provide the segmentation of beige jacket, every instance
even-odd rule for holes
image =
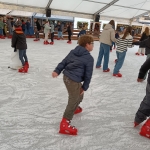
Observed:
[[[104,28],[101,34],[100,38],[100,42],[111,46],[112,44],[112,42],[116,42],[115,34],[115,30],[113,29],[111,24],[107,24]]]

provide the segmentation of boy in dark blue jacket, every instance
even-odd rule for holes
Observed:
[[[69,96],[68,104],[64,113],[62,120],[60,124],[60,129],[59,133],[73,135],[77,135],[77,129],[74,127],[70,125],[70,120],[72,120],[74,114],[76,114],[82,112],[82,108],[79,105],[83,98],[83,94],[89,87],[93,71],[93,66],[94,60],[90,53],[93,49],[93,41],[94,41],[92,37],[88,35],[84,35],[80,37],[79,42],[79,46],[78,46],[73,50],[71,50],[69,54],[63,59],[61,63],[59,63],[52,74],[53,78],[57,77],[63,70],[64,78],[63,76],[64,83],[67,89]]]

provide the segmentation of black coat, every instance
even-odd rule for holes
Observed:
[[[38,31],[42,30],[41,29],[41,27],[38,21],[36,21],[36,26]]]
[[[140,45],[140,46],[145,48],[145,55],[146,55],[150,54],[150,36],[146,39],[147,40],[134,42],[131,44],[136,45]]]
[[[16,49],[22,50],[26,50],[27,48],[26,37],[24,33],[20,31],[14,31],[13,33],[11,46]]]
[[[54,71],[60,74],[62,70],[64,70],[63,73],[65,75],[71,79],[72,80],[79,83],[83,81],[84,82],[82,87],[85,92],[88,89],[91,79],[93,71],[93,68],[94,60],[92,56],[90,54],[85,48],[81,46],[77,46],[74,50],[71,50],[69,54],[62,60],[62,62],[58,64],[58,65]]]
[[[143,32],[142,36],[141,37],[140,41],[143,41],[147,39],[149,37],[146,35],[147,34]],[[141,46],[141,45],[138,47],[142,48],[146,48]]]
[[[150,58],[148,58],[141,67],[139,73],[138,78],[140,79],[144,79],[144,77],[146,73],[150,68]],[[150,74],[149,72],[148,79],[147,80],[150,85]]]

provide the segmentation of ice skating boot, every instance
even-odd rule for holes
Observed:
[[[120,73],[116,73],[118,74],[113,74],[113,76],[120,77],[122,77],[122,74]]]
[[[46,45],[46,41],[45,40],[43,44]]]
[[[141,55],[138,53],[138,52],[134,54],[136,55]]]
[[[73,42],[69,41],[66,43],[70,44]]]
[[[78,106],[74,113],[75,114],[81,113],[82,112],[82,108],[79,106]]]
[[[110,71],[109,67],[107,70],[103,70],[103,72],[109,72]]]
[[[48,40],[47,42],[46,40],[46,44],[49,44]]]
[[[18,70],[18,72],[23,73],[27,73],[28,72],[28,68],[29,67],[26,66],[22,67],[22,68]]]
[[[140,123],[134,122],[134,127],[138,126],[139,124]]]
[[[150,119],[148,119],[142,127],[140,133],[139,134],[148,138],[150,138]]]
[[[38,39],[34,39],[33,41],[38,41]]]
[[[64,134],[73,135],[77,135],[78,130],[73,126],[70,125],[70,121],[64,118],[63,118],[60,124],[60,128],[59,133]]]
[[[26,60],[25,65],[25,67],[26,65],[28,69],[29,68],[29,64]]]
[[[142,56],[145,56],[143,55],[145,54],[141,53]]]
[[[53,45],[54,43],[55,42],[50,42],[50,45]]]

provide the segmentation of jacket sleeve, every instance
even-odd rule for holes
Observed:
[[[140,45],[142,47],[147,47],[147,44],[145,43],[149,43],[149,38],[143,41],[139,41],[131,43],[134,45]]]
[[[47,29],[51,29],[51,27],[47,25],[45,25],[46,30]]]
[[[141,67],[139,73],[138,77],[139,79],[143,79],[146,73],[150,68],[150,58],[148,58]]]
[[[129,38],[128,43],[127,47],[132,48],[132,43],[133,39],[130,39]]]
[[[140,39],[140,41],[143,41],[144,40],[145,34],[143,33]]]
[[[56,72],[58,75],[62,72],[63,68],[64,70],[67,64],[67,62],[71,54],[71,51],[62,61],[62,63],[61,61],[55,69],[54,72]]]
[[[113,30],[111,30],[111,36],[110,34],[111,38],[111,41],[116,42],[115,33],[115,31]]]
[[[93,68],[94,60],[92,57],[92,61],[91,61],[86,65],[84,77],[84,82],[82,87],[85,92],[89,87],[89,86],[91,79],[93,71]]]
[[[16,33],[14,31],[12,38],[11,47],[15,48],[16,47],[17,39]]]

